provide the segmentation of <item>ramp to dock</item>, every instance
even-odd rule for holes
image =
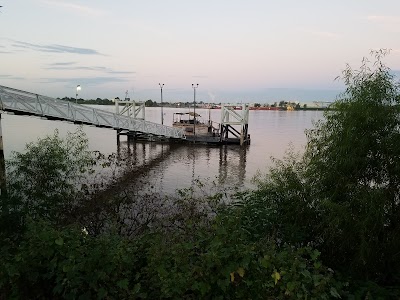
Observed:
[[[15,89],[0,85],[0,110],[13,113],[19,115],[30,115],[44,117],[51,120],[68,121],[76,123],[128,131],[175,139],[186,139],[183,130],[139,119],[131,118],[127,116],[114,113],[63,100],[53,98]]]

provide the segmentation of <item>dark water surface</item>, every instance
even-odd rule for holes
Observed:
[[[282,158],[291,144],[295,150],[303,152],[306,139],[304,130],[312,127],[312,121],[320,120],[323,116],[322,111],[250,111],[249,124],[249,132],[251,136],[251,145],[243,148],[235,145],[229,145],[220,147],[201,145],[192,145],[162,144],[147,142],[127,143],[125,137],[121,138],[121,147],[117,150],[116,135],[115,130],[87,126],[83,127],[88,137],[91,150],[98,150],[107,154],[114,152],[129,153],[130,159],[136,165],[135,170],[132,174],[132,184],[143,184],[166,194],[174,193],[177,188],[187,188],[193,184],[193,180],[198,179],[206,183],[206,190],[213,182],[219,185],[223,185],[243,187],[251,186],[251,180],[258,172],[265,173],[271,164],[271,157]],[[3,114],[2,118],[3,140],[6,159],[10,157],[12,151],[24,152],[25,144],[52,133],[56,128],[62,137],[69,131],[74,131],[77,125],[65,122],[51,121],[35,117],[18,116]],[[210,112],[212,121],[221,122],[220,110],[195,109],[207,121]],[[161,113],[160,108],[146,108],[146,120],[161,123]],[[172,113],[177,112],[187,112],[187,109],[164,108],[164,125],[172,124]],[[115,111],[113,106],[95,106],[107,110]]]

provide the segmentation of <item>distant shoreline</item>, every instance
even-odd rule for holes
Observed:
[[[322,111],[332,109],[328,107],[319,107],[311,106],[311,107],[306,104],[302,105],[292,106],[251,106],[248,110],[263,111]],[[112,100],[106,99],[87,100],[81,99],[65,98],[60,99],[71,102],[75,102],[79,104],[94,105],[104,105],[111,106],[116,104]],[[155,102],[150,100],[145,101],[146,107],[154,107],[177,108],[177,109],[184,108],[189,108],[193,107],[193,103],[188,102],[186,103],[165,103],[161,107],[160,103]],[[228,105],[228,103],[214,104],[207,104],[206,106],[200,103],[195,105],[197,109],[211,109],[216,110],[221,109],[221,105]],[[239,105],[233,109],[237,110],[241,110],[243,108]],[[151,102],[147,104],[146,102]]]

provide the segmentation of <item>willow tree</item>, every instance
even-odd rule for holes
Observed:
[[[353,70],[348,64],[342,75],[346,88],[345,92],[335,103],[332,110],[325,113],[325,119],[315,124],[315,128],[307,132],[308,144],[305,156],[307,163],[307,183],[311,186],[314,202],[319,210],[321,221],[318,226],[326,259],[333,264],[338,265],[365,279],[388,283],[400,274],[400,188],[400,100],[399,85],[392,72],[382,61],[388,50],[371,51],[374,62],[363,59],[360,70]]]

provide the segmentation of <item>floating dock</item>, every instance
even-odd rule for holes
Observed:
[[[173,128],[180,130],[184,133],[184,137],[180,139],[174,139],[173,142],[184,142],[204,144],[215,145],[224,145],[228,144],[235,145],[250,145],[251,140],[248,131],[249,107],[246,103],[241,105],[241,109],[237,111],[238,105],[225,104],[221,106],[221,119],[220,123],[214,122],[210,120],[205,123],[198,120],[199,115],[193,112],[178,113],[174,113]],[[172,140],[162,135],[149,135],[142,132],[126,131],[122,130],[118,132],[118,139],[120,135],[126,135],[129,140],[167,141],[170,142]],[[129,109],[125,108],[120,111],[129,112]],[[136,117],[138,113],[131,113],[130,116],[134,115]],[[120,112],[118,106],[115,111]],[[128,104],[128,101],[123,103]]]

